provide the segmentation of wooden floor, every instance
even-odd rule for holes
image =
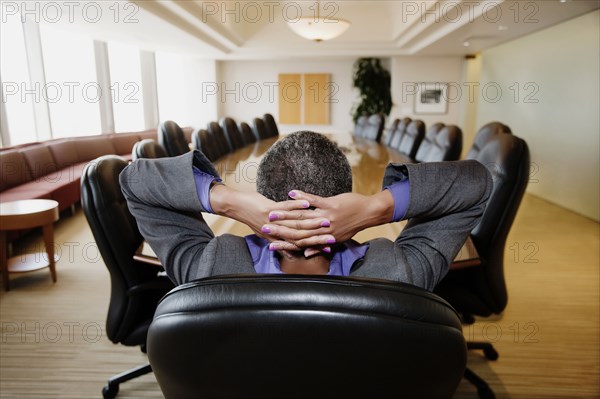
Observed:
[[[599,224],[530,195],[526,195],[508,240],[506,251],[506,272],[510,303],[503,315],[492,320],[480,320],[463,330],[468,340],[492,340],[500,353],[499,361],[489,362],[476,352],[469,355],[469,366],[489,382],[499,398],[600,398],[600,321]],[[62,217],[56,227],[58,283],[52,284],[48,269],[22,275],[11,275],[11,292],[0,292],[0,398],[98,398],[107,377],[143,363],[146,357],[139,350],[111,344],[103,332],[110,290],[109,278],[82,213],[79,208],[73,216]],[[118,398],[162,398],[155,378],[151,374],[122,385]],[[463,380],[455,398],[476,398],[476,390]],[[15,248],[16,253],[42,247],[41,235],[33,235],[26,248]]]

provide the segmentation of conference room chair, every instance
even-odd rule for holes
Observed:
[[[399,123],[400,123],[400,120],[401,119],[397,118],[392,121],[392,122],[389,127],[383,129],[382,137],[381,138],[380,142],[383,143],[387,144],[390,140],[393,132],[396,128]]]
[[[421,143],[425,135],[425,123],[421,120],[413,120],[407,127],[405,133],[402,138],[397,148],[399,152],[403,154],[408,156],[409,158],[414,159]]]
[[[152,139],[145,139],[135,143],[132,149],[132,160],[134,161],[140,158],[159,158],[168,157],[168,155],[163,147],[154,140]]]
[[[241,122],[239,126],[240,131],[245,144],[246,145],[252,144],[256,142],[258,139],[254,134],[250,126],[245,122]]]
[[[231,152],[231,149],[228,143],[223,130],[218,123],[213,121],[207,124],[207,129],[208,133],[212,136],[214,141],[216,144],[215,146],[217,150],[217,159]]]
[[[259,118],[254,118],[252,127],[254,134],[260,140],[262,140],[270,137],[266,126],[263,120]]]
[[[232,152],[240,148],[244,147],[244,142],[242,138],[241,134],[236,123],[232,118],[228,117],[220,118],[219,124],[224,133],[225,137],[227,140],[229,146],[230,152]]]
[[[426,156],[434,144],[435,138],[445,125],[444,123],[439,122],[430,126],[427,130],[424,138],[419,147],[415,156],[415,160],[418,162],[423,162]]]
[[[274,118],[271,114],[267,113],[263,115],[263,121],[267,129],[268,135],[268,137],[275,137],[279,136],[279,131],[276,122]]]
[[[219,152],[215,140],[214,136],[209,133],[206,129],[197,129],[192,135],[192,143],[193,149],[201,151],[210,161],[216,161],[219,157]]]
[[[388,143],[387,142],[388,147],[392,148],[397,149],[405,133],[408,126],[413,119],[406,117],[401,119],[396,128],[393,132]]]
[[[368,117],[366,126],[363,131],[363,137],[371,140],[379,142],[382,134],[385,122],[385,117],[380,114],[373,114]]]
[[[448,274],[434,291],[448,301],[460,313],[466,323],[474,323],[474,315],[487,317],[493,314],[500,314],[506,307],[508,298],[504,274],[504,256],[506,240],[525,191],[529,179],[530,157],[528,146],[525,141],[511,134],[500,134],[488,141],[474,159],[487,166],[493,177],[493,189],[480,222],[471,232],[471,239],[479,255],[479,260],[469,267],[455,269],[451,267]],[[482,349],[487,359],[492,360],[498,359],[498,354],[493,346],[488,342],[468,342],[468,349]],[[472,372],[464,376],[478,388],[481,398],[491,398],[488,384]]]
[[[263,399],[318,398],[451,398],[465,371],[466,349],[459,316],[447,303],[434,294],[410,285],[379,280],[309,275],[231,275],[202,279],[179,286],[161,300],[148,333],[148,356],[165,399],[208,398],[259,398]]]
[[[475,136],[474,141],[465,158],[468,159],[475,159],[477,155],[486,144],[489,141],[493,138],[499,135],[506,134],[511,134],[511,129],[506,125],[502,123],[498,122],[490,122],[479,129]]]
[[[429,162],[450,161],[459,160],[462,149],[462,130],[458,127],[454,125],[445,126],[435,137],[434,141],[429,150],[421,159],[421,162]]]
[[[166,276],[160,274],[162,268],[136,261],[133,257],[143,240],[134,218],[129,211],[118,181],[119,173],[128,165],[125,160],[115,155],[106,155],[91,162],[85,167],[81,180],[81,202],[83,210],[103,260],[110,274],[111,290],[105,331],[107,336],[113,343],[140,347],[142,352],[146,352],[147,332],[153,317],[159,299],[174,286]],[[146,364],[110,378],[107,385],[102,389],[103,398],[108,399],[113,398],[118,394],[120,384],[152,371],[151,366]]]
[[[179,125],[173,121],[168,120],[160,124],[158,128],[158,142],[166,151],[170,157],[181,155],[189,151],[190,149],[183,131]]]
[[[357,137],[362,137],[364,136],[364,132],[367,126],[368,120],[368,116],[366,115],[361,115],[357,120],[354,128],[353,135]]]

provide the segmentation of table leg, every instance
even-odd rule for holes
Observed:
[[[3,287],[6,292],[10,290],[9,282],[8,261],[8,248],[6,240],[6,231],[0,231],[0,267],[2,275],[2,279]]]
[[[54,245],[53,222],[43,226],[43,236],[47,254],[48,256],[49,267],[51,272],[52,280],[55,283],[57,279],[55,264],[54,249]]]

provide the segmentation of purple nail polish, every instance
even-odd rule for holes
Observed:
[[[333,244],[337,241],[333,238],[329,239],[325,242],[328,244]]]
[[[323,247],[322,250],[327,253],[331,253],[331,248],[329,247]]]
[[[274,244],[270,244],[268,248],[270,251],[274,251],[278,249],[278,247]]]
[[[269,227],[265,226],[264,225],[261,229],[262,232],[265,233],[271,233],[271,229]]]
[[[310,204],[306,201],[305,201],[302,203],[302,207],[306,208],[310,207]]]
[[[320,226],[323,227],[330,227],[330,222],[327,220],[325,220],[321,222]]]
[[[279,216],[278,214],[274,213],[273,213],[269,215],[269,221],[273,221],[278,220]]]
[[[293,191],[290,191],[288,194],[288,196],[294,198],[296,195],[297,194]]]

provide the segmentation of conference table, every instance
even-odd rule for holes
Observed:
[[[381,191],[383,178],[386,167],[389,163],[409,163],[413,161],[397,151],[374,141],[346,134],[327,134],[329,138],[337,143],[348,159],[352,169],[353,181],[353,192],[365,195],[371,195]],[[243,191],[255,191],[258,166],[265,152],[278,140],[286,136],[282,136],[261,140],[251,145],[246,146],[222,157],[215,162],[215,166],[225,184],[233,188]],[[249,227],[239,222],[213,214],[202,214],[206,221],[216,235],[229,234],[244,236],[254,233]],[[382,237],[395,240],[406,224],[406,220],[398,223],[391,223],[366,229],[356,234],[353,239],[359,242],[363,242],[376,238]],[[471,241],[467,241],[457,256],[452,267],[457,268],[468,267],[478,263],[478,255]],[[151,263],[154,256],[147,244],[137,252],[136,259]]]

